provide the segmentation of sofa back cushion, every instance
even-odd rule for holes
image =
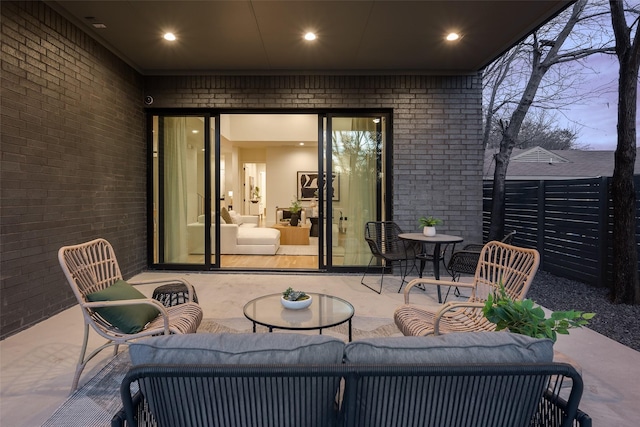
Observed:
[[[345,363],[404,364],[470,364],[493,363],[526,363],[551,362],[553,358],[553,341],[546,339],[537,339],[518,334],[513,334],[505,332],[471,332],[467,333],[452,333],[438,336],[418,337],[393,337],[364,339],[350,343],[345,348]]]
[[[291,379],[266,375],[243,377],[237,374],[237,365],[284,364],[340,364],[343,356],[344,343],[336,338],[319,335],[285,334],[267,334],[191,334],[154,337],[130,345],[130,353],[133,364],[162,364],[176,370],[177,375],[162,375],[158,378],[140,378],[139,384],[159,425],[220,425],[241,427],[260,424],[259,420],[268,420],[269,425],[292,427],[301,425],[316,427],[334,425],[339,417],[334,402],[339,389],[341,376],[337,374],[318,378],[309,374],[306,368],[302,370],[302,375]],[[200,375],[180,375],[184,365],[199,365],[209,373]],[[214,368],[203,365],[234,365],[227,370],[213,374]],[[289,375],[286,369],[283,375]]]
[[[232,224],[233,222],[232,218],[229,213],[229,211],[224,207],[222,207],[221,210],[220,214],[222,219],[223,219],[226,224]]]
[[[235,211],[231,210],[232,211],[228,211],[229,214],[232,219],[233,224],[242,225],[244,222],[244,220],[242,216]]]
[[[203,214],[198,216],[197,221],[198,223],[203,224],[205,223],[205,215]],[[212,212],[211,219],[212,217],[212,224],[215,224],[216,220],[215,214],[214,216]],[[221,224],[226,224],[226,222],[220,217]]]
[[[342,341],[332,337],[321,335],[308,335],[287,333],[257,334],[223,334],[194,334],[159,336],[146,339],[130,345],[130,354],[133,365],[146,364],[175,364],[179,365],[218,364],[326,364],[341,363],[345,344]]]
[[[477,333],[456,333],[433,337],[398,337],[366,339],[348,344],[345,348],[345,364],[409,364],[426,365],[430,364],[461,365],[465,368],[472,367],[472,374],[452,375],[449,368],[437,368],[428,374],[413,374],[403,377],[379,375],[364,376],[347,385],[345,397],[349,413],[350,425],[371,427],[391,425],[413,426],[432,425],[471,425],[473,420],[484,420],[484,425],[517,426],[528,425],[542,395],[546,382],[546,376],[513,375],[483,374],[486,370],[472,366],[478,364],[498,364],[497,370],[503,372],[503,366],[513,363],[551,362],[553,357],[553,344],[551,340],[542,340],[504,332],[481,332]]]

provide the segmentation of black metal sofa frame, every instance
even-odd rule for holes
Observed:
[[[582,379],[572,366],[559,363],[532,364],[434,365],[216,365],[183,366],[167,365],[142,365],[131,369],[122,382],[121,391],[124,407],[112,420],[112,426],[346,426],[350,427],[403,426],[478,426],[591,427],[591,418],[578,409],[583,387]]]

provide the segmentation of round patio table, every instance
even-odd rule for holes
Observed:
[[[313,330],[318,329],[321,335],[323,329],[339,325],[348,322],[348,341],[352,341],[352,319],[354,315],[354,307],[347,301],[334,296],[315,293],[306,293],[312,297],[312,303],[308,308],[295,310],[285,308],[280,301],[282,293],[262,296],[246,303],[243,309],[245,317],[253,322],[253,332],[255,333],[257,324],[268,327],[270,333],[273,329],[296,330]]]
[[[422,253],[426,254],[426,244],[434,244],[434,248],[432,258],[434,273],[434,278],[438,281],[440,278],[440,272],[439,265],[442,258],[441,255],[441,244],[455,244],[463,241],[463,237],[443,234],[437,234],[433,236],[427,236],[422,233],[402,233],[397,236],[401,239],[423,243],[425,246],[425,251]],[[427,258],[426,256],[417,256],[420,260],[420,267],[419,276],[421,279]],[[441,290],[439,284],[437,287],[438,302],[441,303]]]

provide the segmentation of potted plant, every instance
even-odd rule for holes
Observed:
[[[299,201],[297,199],[293,199],[290,207],[289,210],[291,213],[290,225],[293,226],[297,226],[299,221],[299,213],[301,209],[301,205]]]
[[[509,332],[525,335],[536,338],[549,338],[555,342],[558,334],[569,334],[568,329],[586,326],[596,313],[586,313],[574,310],[553,312],[550,318],[546,318],[544,310],[539,306],[535,306],[533,300],[525,299],[520,301],[511,299],[506,293],[503,285],[493,295],[489,295],[483,308],[483,314],[488,320],[496,325],[496,332],[507,328]]]
[[[284,307],[290,309],[294,309],[294,310],[306,308],[310,305],[312,301],[312,297],[303,291],[295,291],[290,287],[282,293],[281,302]]]
[[[436,231],[435,226],[441,224],[442,220],[439,219],[432,216],[426,217],[424,216],[419,218],[419,224],[423,229],[423,234],[427,236],[436,236]]]

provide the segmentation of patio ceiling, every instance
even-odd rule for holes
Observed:
[[[86,1],[59,1],[45,2],[75,23],[144,75],[219,74],[293,74],[301,73],[344,74],[465,74],[477,72],[510,47],[573,2],[554,0],[517,1],[393,1],[389,0],[335,1]],[[444,41],[445,36],[454,30],[463,37],[454,43]],[[316,32],[318,39],[307,43],[302,36],[307,31]],[[178,39],[170,44],[161,37],[166,32],[174,32]],[[96,29],[94,24],[103,24],[107,28]]]

